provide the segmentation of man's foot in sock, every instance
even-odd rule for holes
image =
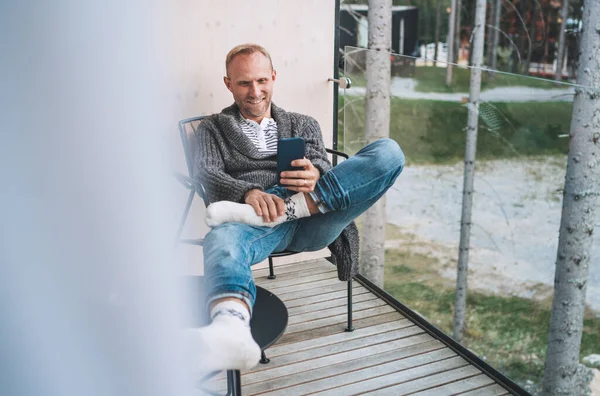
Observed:
[[[193,370],[203,375],[214,371],[231,370],[237,370],[246,371],[258,364],[261,354],[260,348],[253,338],[250,329],[248,312],[237,308],[241,304],[227,302],[216,305],[217,311],[210,325],[197,329],[189,329],[189,334],[194,365]]]
[[[280,216],[273,222],[265,222],[262,216],[258,216],[251,205],[227,201],[220,201],[209,205],[206,211],[206,224],[210,227],[214,227],[221,224],[231,222],[236,222],[243,223],[255,226],[273,227],[282,223],[288,221],[310,216],[310,212],[307,205],[304,193],[298,193],[285,200],[286,211],[284,215]]]

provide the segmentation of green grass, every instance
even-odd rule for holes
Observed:
[[[438,67],[416,67],[414,77],[417,81],[415,90],[421,92],[440,92],[444,93],[461,92],[469,93],[470,75],[470,69],[455,67],[453,69],[453,80],[451,86],[447,87],[445,84],[446,69]],[[539,79],[521,75],[496,73],[492,79],[487,72],[482,72],[482,80],[481,89],[486,90],[499,87],[516,86],[528,87],[545,89],[558,88],[562,86],[550,80]]]
[[[493,114],[485,119],[480,117],[477,147],[477,159],[511,158],[520,155],[547,155],[566,154],[568,149],[568,139],[558,137],[569,132],[573,104],[562,102],[526,102],[524,103],[492,103]],[[396,140],[402,147],[409,163],[453,163],[461,160],[464,156],[466,136],[465,130],[468,112],[466,107],[456,102],[435,101],[392,98],[391,107],[390,137]],[[340,146],[348,153],[353,154],[364,146],[365,117],[364,97],[340,97],[340,108],[344,108],[339,117],[340,122],[338,139]],[[486,127],[494,121],[499,128],[491,131]],[[345,99],[347,103],[344,109]]]
[[[348,74],[347,77],[351,79],[352,85],[354,87],[366,87],[366,83],[367,83],[366,77],[364,74],[352,73],[353,74]]]
[[[488,295],[470,290],[467,301],[467,327],[463,344],[498,370],[523,386],[528,379],[539,385],[541,381],[548,339],[551,300],[538,301],[516,297]],[[453,309],[455,294],[454,281],[443,278],[436,272],[440,265],[437,259],[424,254],[411,252],[411,247],[416,245],[408,238],[402,249],[386,249],[385,290],[397,299],[426,318],[431,323],[448,334],[452,334]],[[581,357],[598,352],[597,347],[600,343],[600,319],[590,312],[585,319],[581,350]]]

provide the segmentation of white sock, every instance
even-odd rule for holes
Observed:
[[[280,216],[273,222],[267,223],[263,220],[262,216],[258,216],[251,205],[238,203],[227,201],[220,201],[209,205],[206,211],[206,224],[210,227],[214,227],[221,224],[231,222],[238,222],[256,226],[273,227],[282,223],[288,221],[310,216],[304,193],[298,193],[286,199],[285,198],[286,211],[284,215]]]
[[[247,371],[257,364],[261,356],[261,349],[252,337],[249,324],[250,314],[244,305],[235,301],[228,300],[216,304],[211,311],[212,323],[202,328],[190,330],[191,346],[191,351],[194,355],[193,365],[198,372],[204,374],[215,371],[230,370],[238,370]]]

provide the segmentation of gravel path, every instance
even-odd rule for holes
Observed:
[[[562,187],[564,182],[565,166],[559,158],[524,160],[503,160],[480,162],[476,174],[471,243],[469,287],[492,292],[529,297],[545,297],[552,290],[561,210]],[[441,274],[451,279],[456,278],[455,267],[459,237],[462,196],[463,163],[451,166],[408,166],[387,195],[388,221],[400,227],[403,231],[413,234],[431,248],[430,254],[441,259],[447,267]],[[587,300],[594,310],[600,311],[600,238],[596,236],[592,254],[587,294]],[[596,224],[595,235],[600,235],[600,224]]]

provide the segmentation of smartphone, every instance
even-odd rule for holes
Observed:
[[[291,162],[295,160],[304,158],[305,154],[305,143],[303,138],[299,137],[295,137],[291,138],[283,138],[278,140],[277,157],[277,176],[278,184],[281,185],[280,178],[280,172],[292,170],[302,170],[302,167],[292,167]]]

